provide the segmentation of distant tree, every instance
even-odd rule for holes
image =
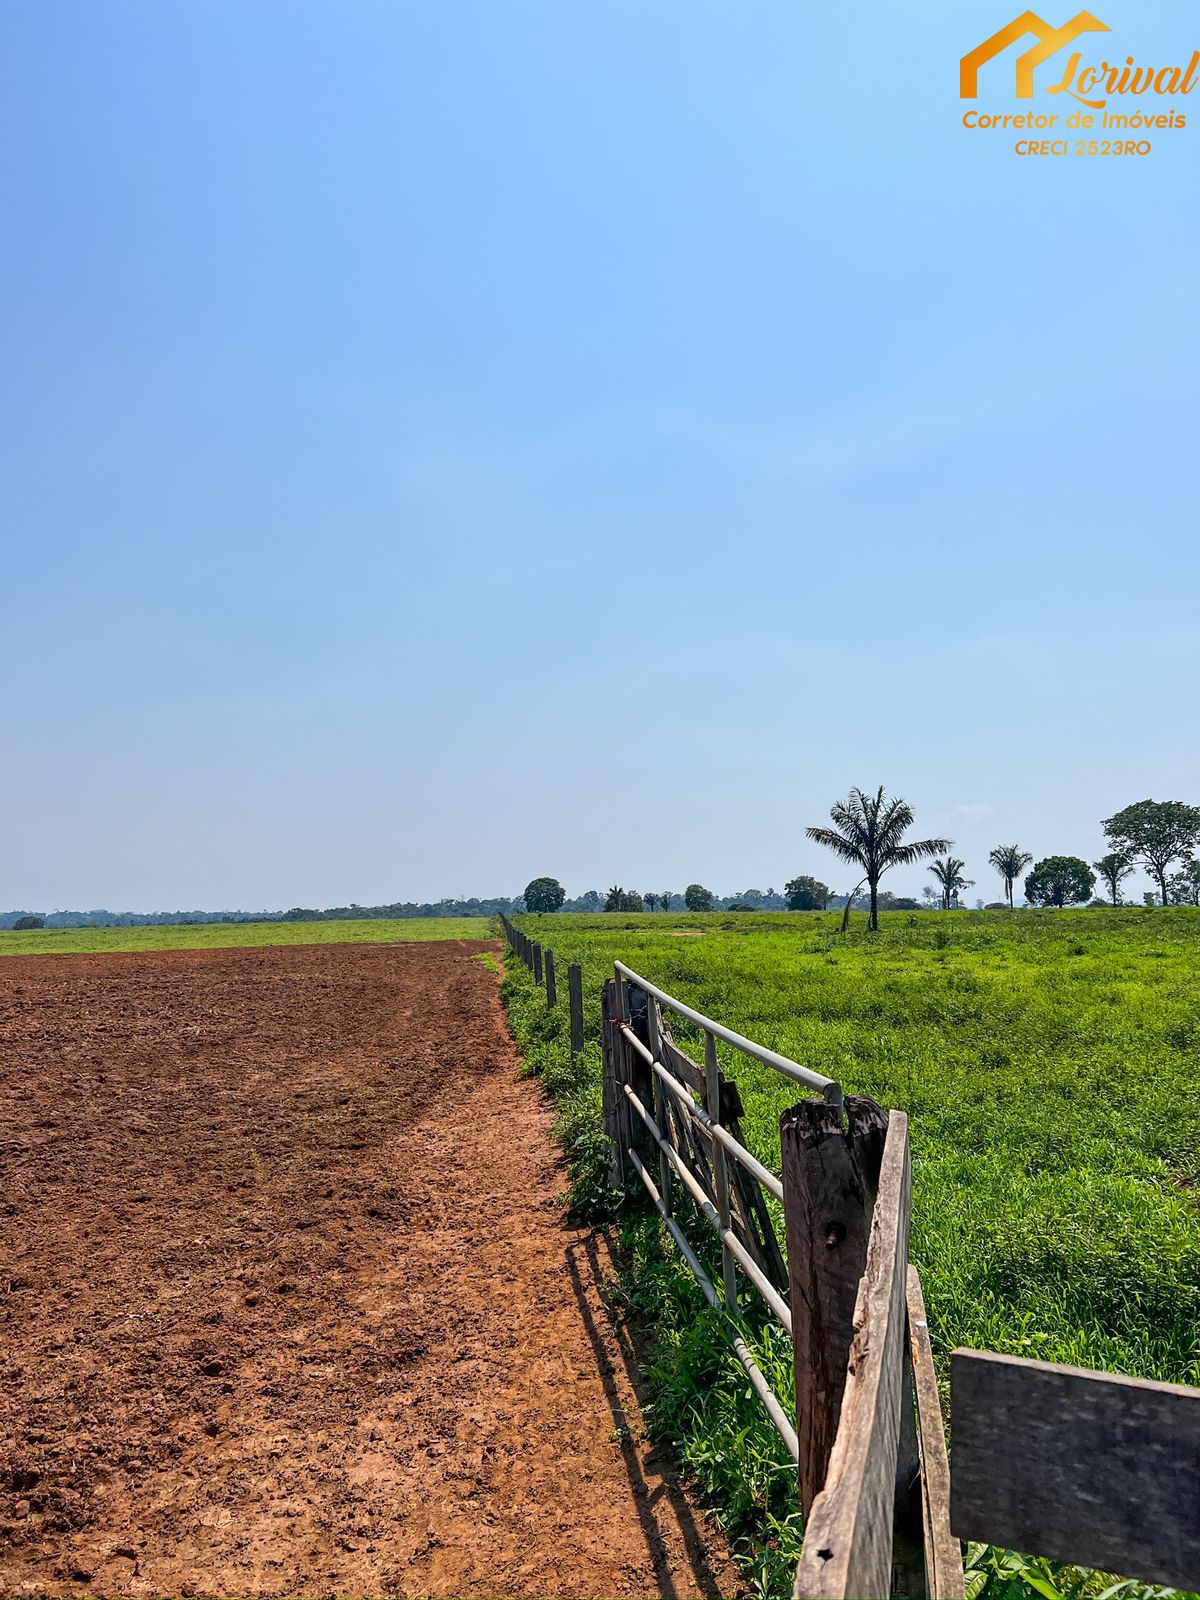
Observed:
[[[557,879],[550,877],[540,877],[531,881],[525,888],[523,897],[527,911],[532,914],[556,913],[564,903],[565,891]]]
[[[588,890],[571,903],[573,910],[583,913],[592,913],[599,912],[603,906],[603,899],[597,890]]]
[[[801,875],[785,883],[784,891],[789,909],[798,911],[817,910],[825,910],[828,906],[832,893],[830,887],[811,875]]]
[[[916,899],[898,896],[889,891],[880,891],[878,902],[880,911],[903,910],[915,910],[920,909],[919,903]]]
[[[1200,906],[1200,860],[1191,859],[1185,862],[1180,872],[1172,876],[1169,882],[1169,886],[1172,904],[1181,905]]]
[[[957,906],[960,892],[973,884],[973,880],[967,880],[963,874],[964,860],[947,855],[943,858],[935,859],[928,869],[934,876],[940,887],[941,897],[941,908],[947,911]]]
[[[1002,878],[1009,909],[1013,909],[1014,899],[1014,884],[1021,874],[1031,863],[1033,859],[1032,855],[1021,850],[1016,844],[997,847],[990,852],[988,860]]]
[[[1153,891],[1143,891],[1143,905],[1148,908],[1157,906],[1159,903],[1159,896]]]
[[[752,911],[756,908],[748,902],[741,900],[737,900],[726,908],[732,912],[748,912]]]
[[[45,928],[45,919],[38,915],[26,914],[16,919],[12,925],[14,931],[30,931]]]
[[[661,891],[658,896],[660,908],[664,912],[669,912],[673,901],[674,895],[674,891]]]
[[[641,912],[644,908],[644,903],[642,895],[635,891],[627,891],[617,885],[609,890],[604,906],[605,912]]]
[[[714,897],[711,891],[698,883],[694,883],[687,886],[684,895],[684,902],[687,910],[693,912],[704,912],[712,910]]]
[[[1109,894],[1112,906],[1117,907],[1121,902],[1121,882],[1133,873],[1134,867],[1127,855],[1114,850],[1092,863],[1104,883]]]
[[[1038,862],[1025,881],[1025,896],[1034,905],[1061,907],[1091,900],[1095,886],[1095,876],[1083,859],[1069,856],[1054,856]]]
[[[646,893],[643,897],[646,910],[652,913],[656,910],[659,902],[657,893],[652,891]]]
[[[924,909],[932,909],[941,905],[941,897],[938,891],[934,889],[932,885],[924,885],[920,893]]]
[[[1103,826],[1113,849],[1131,859],[1141,861],[1157,881],[1163,906],[1169,903],[1167,876],[1169,867],[1175,862],[1190,856],[1200,842],[1200,808],[1177,801],[1163,802],[1145,800],[1131,804],[1104,821]]]
[[[914,823],[912,808],[900,797],[887,798],[881,785],[875,794],[870,795],[857,788],[852,789],[846,802],[837,802],[829,812],[834,828],[810,827],[805,830],[808,837],[832,850],[843,860],[861,866],[870,892],[870,928],[878,929],[878,884],[883,873],[895,865],[909,865],[948,849],[951,841],[939,838],[905,844],[902,837]]]

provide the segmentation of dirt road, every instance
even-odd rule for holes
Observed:
[[[0,964],[0,1594],[17,1595],[600,1596],[734,1594],[738,1587],[719,1541],[691,1508],[643,1437],[625,1343],[612,1333],[595,1288],[605,1242],[563,1223],[564,1181],[539,1088],[514,1078],[515,1059],[480,945],[423,943],[4,959]]]

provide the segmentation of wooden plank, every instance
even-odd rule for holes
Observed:
[[[951,1522],[956,1536],[1189,1591],[1200,1591],[1200,1390],[988,1353],[956,1351],[951,1361],[952,1419]]]
[[[891,1590],[895,1477],[907,1352],[906,1284],[911,1179],[907,1119],[903,1112],[890,1112],[864,1272],[860,1284],[839,1425],[825,1484],[806,1519],[805,1540],[794,1592],[798,1600],[885,1600]]]
[[[800,1448],[799,1484],[802,1509],[807,1515],[824,1482],[837,1431],[854,1328],[859,1287],[866,1261],[874,1202],[888,1114],[867,1097],[846,1097],[846,1125],[835,1106],[809,1099],[785,1112],[781,1119],[782,1176],[793,1329],[798,1429]]]
[[[916,1396],[927,1592],[932,1600],[964,1600],[965,1584],[961,1545],[950,1529],[950,1473],[944,1423],[922,1289],[916,1266],[908,1265],[907,1303],[914,1384]]]
[[[682,1052],[670,1037],[669,1030],[664,1018],[661,1022],[663,1052],[663,1064],[689,1088],[699,1094],[703,1094],[705,1082],[704,1075],[698,1065]]]
[[[711,1139],[672,1093],[665,1094],[669,1138],[678,1155],[704,1190],[708,1198],[715,1204],[716,1193],[710,1167],[710,1154]],[[683,1054],[674,1043],[668,1018],[658,1009],[658,1022],[661,1065],[686,1088],[702,1093],[704,1080],[696,1064]]]
[[[893,1600],[923,1600],[927,1594],[921,1463],[911,1355],[911,1335],[908,1328],[906,1309],[900,1396],[900,1417],[894,1477],[892,1524],[891,1593]]]
[[[718,1141],[710,1138],[710,1144],[716,1204],[722,1228],[731,1229],[731,1211],[726,1152]],[[720,1076],[715,1038],[711,1032],[705,1031],[705,1106],[712,1109],[713,1121],[719,1121],[720,1092]],[[732,1315],[737,1313],[737,1298],[736,1261],[728,1246],[722,1243],[724,1300],[725,1306]]]
[[[624,1189],[624,1152],[625,1136],[624,1097],[621,1087],[619,1056],[620,1041],[615,1022],[618,1000],[615,980],[609,979],[604,983],[601,994],[603,1075],[602,1090],[603,1126],[609,1141],[608,1166],[609,1181],[614,1189]]]
[[[571,963],[568,968],[568,987],[570,1018],[570,1050],[573,1057],[582,1052],[584,1041],[584,1030],[582,976],[581,965]]]
[[[555,1007],[557,1002],[555,974],[554,955],[552,949],[547,948],[544,954],[546,993],[546,1001],[548,1009]]]
[[[666,1109],[666,1092],[658,1076],[651,1071],[654,1119],[661,1133],[669,1139],[672,1131]],[[658,1002],[652,997],[648,997],[646,1016],[648,1035],[648,1044],[653,1060],[661,1059],[660,1031],[660,1012]],[[659,1149],[659,1188],[665,1215],[671,1216],[673,1209],[673,1176],[671,1166],[665,1153]]]

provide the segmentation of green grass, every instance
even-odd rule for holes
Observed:
[[[598,989],[615,955],[670,992],[762,1043],[909,1114],[914,1157],[913,1257],[921,1269],[937,1355],[965,1345],[1197,1385],[1200,1377],[1200,912],[1130,909],[1119,911],[889,914],[875,936],[860,917],[844,939],[832,914],[557,917],[521,919],[526,932],[554,950],[560,973],[573,960],[583,965],[589,1044],[577,1074],[565,1067],[565,1014],[549,1017],[523,969],[511,962],[505,995],[520,1044],[563,1096],[562,1123],[583,1204],[597,1202]],[[647,1300],[658,1334],[660,1422],[700,1479],[728,1505],[727,1463],[705,1464],[715,1438],[749,1427],[740,1449],[758,1461],[770,1457],[771,1442],[736,1398],[737,1374],[726,1361],[717,1397],[694,1349],[698,1312],[678,1274],[635,1240],[634,1265],[623,1294]],[[785,1505],[757,1465],[758,1485],[734,1518],[769,1593],[795,1552]],[[779,1114],[796,1097],[793,1085],[721,1047],[722,1066],[737,1079],[747,1108],[746,1133],[754,1152],[777,1168]],[[1030,1567],[1014,1576],[977,1551],[990,1594],[1031,1593],[1030,1582],[1091,1585],[1091,1579]],[[730,1417],[714,1434],[711,1412],[721,1404]],[[674,1031],[683,1048],[696,1048],[683,1024]],[[654,1277],[674,1273],[670,1294]]]
[[[481,940],[495,937],[495,923],[490,918],[421,918],[296,922],[272,922],[30,930],[26,932],[0,931],[0,956],[57,954],[87,952],[106,953],[190,949],[284,946],[351,942],[382,943],[456,939]]]

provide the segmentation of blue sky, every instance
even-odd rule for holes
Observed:
[[[0,906],[255,907],[515,892],[542,871],[568,886],[766,887],[808,870],[843,888],[844,871],[802,836],[854,782],[903,792],[929,832],[949,832],[988,899],[992,844],[1096,856],[1102,816],[1145,795],[1198,801],[1195,469],[1200,92],[1183,104],[1195,126],[1158,135],[1145,159],[1018,159],[1010,135],[962,129],[957,58],[1010,18],[995,0],[866,9],[686,0],[388,4],[211,0],[9,6],[0,69],[0,521],[5,698]],[[1193,6],[1105,0],[1116,53],[1183,62],[1200,43]],[[981,108],[1017,111],[1008,61],[986,67]]]

